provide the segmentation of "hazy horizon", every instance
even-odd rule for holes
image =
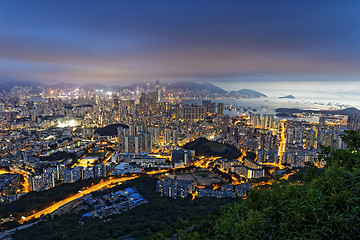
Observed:
[[[360,21],[360,16],[357,10],[360,5],[354,2],[310,1],[293,2],[285,1],[230,1],[226,4],[214,1],[183,1],[174,3],[166,1],[140,1],[136,3],[129,1],[86,1],[58,2],[38,1],[34,2],[15,0],[2,3],[0,10],[0,79],[15,81],[35,80],[49,84],[59,82],[72,82],[82,84],[89,82],[98,82],[111,85],[115,84],[124,85],[140,81],[145,82],[159,80],[163,82],[190,81],[213,82],[229,91],[238,85],[264,92],[264,85],[270,91],[283,88],[285,82],[289,90],[305,90],[311,81],[313,87],[331,91],[337,88],[341,91],[353,90],[350,86],[360,85],[360,44],[360,29],[355,27]],[[348,82],[345,88],[341,82]]]

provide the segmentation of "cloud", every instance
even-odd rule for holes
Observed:
[[[46,1],[14,1],[4,4],[0,10],[0,66],[2,77],[13,78],[26,78],[30,76],[41,81],[91,81],[122,82],[140,80],[164,79],[168,81],[182,79],[200,79],[238,81],[248,76],[264,76],[263,81],[269,76],[290,76],[291,80],[296,76],[318,76],[359,77],[360,57],[360,29],[355,27],[360,23],[360,17],[357,11],[359,3],[347,3],[312,1],[304,1],[296,3],[288,1],[229,1],[222,3],[215,1],[183,1],[179,2],[159,1],[75,1],[50,3]]]

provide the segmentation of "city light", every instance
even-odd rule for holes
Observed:
[[[80,125],[79,121],[73,120],[65,120],[61,121],[58,121],[58,123],[57,127],[61,128],[70,127],[74,127]]]

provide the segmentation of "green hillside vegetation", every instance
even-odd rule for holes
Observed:
[[[233,91],[230,93],[235,93],[239,96],[243,98],[258,98],[267,97],[266,95],[260,92],[249,89],[242,89],[237,91]]]
[[[184,148],[188,150],[195,150],[195,155],[198,157],[202,156],[209,157],[221,157],[229,159],[233,159],[241,157],[242,154],[240,150],[232,145],[215,142],[208,140],[205,138],[200,138],[195,140],[184,145]]]
[[[65,159],[70,159],[68,158],[74,159],[78,156],[74,153],[70,153],[63,151],[59,152],[57,152],[52,154],[49,156],[44,157],[40,157],[40,160],[43,161],[57,161]]]
[[[126,182],[102,193],[97,193],[94,195],[99,195],[129,187],[135,187],[149,203],[138,206],[128,212],[105,219],[81,217],[86,210],[78,213],[74,213],[61,216],[56,216],[51,219],[47,217],[41,222],[31,227],[15,233],[12,237],[14,239],[24,239],[29,240],[34,239],[38,240],[45,239],[124,239],[148,239],[158,232],[186,221],[190,218],[196,216],[204,216],[210,213],[217,211],[219,207],[236,201],[233,199],[198,198],[192,201],[190,197],[183,199],[174,199],[160,196],[156,189],[155,181],[158,179],[145,176],[140,177]]]
[[[327,161],[325,169],[320,176],[315,166],[310,164],[306,172],[302,174],[303,182],[295,184],[282,180],[271,186],[271,189],[259,189],[252,191],[247,199],[224,206],[219,213],[210,215],[205,219],[195,219],[181,226],[176,231],[172,231],[172,234],[176,233],[177,239],[359,239],[360,232],[360,131],[347,131],[343,137],[348,149],[334,150],[324,147],[320,159]],[[153,239],[167,239],[170,235],[160,233]]]
[[[101,178],[94,179],[83,180],[72,183],[62,184],[53,188],[44,191],[38,192],[30,192],[23,196],[18,200],[7,204],[1,205],[0,210],[0,218],[8,217],[11,215],[17,218],[25,216],[34,211],[38,211],[43,209],[51,205],[55,202],[59,201],[77,193],[77,192],[85,187],[88,187],[101,181]]]

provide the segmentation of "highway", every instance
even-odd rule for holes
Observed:
[[[137,178],[137,176],[134,176],[130,177],[125,177],[113,179],[110,179],[106,181],[103,181],[84,190],[80,191],[74,195],[57,202],[52,205],[25,218],[26,219],[22,218],[19,222],[21,224],[25,222],[34,218],[38,218],[43,215],[46,215],[55,211],[62,206],[76,199],[83,197],[83,196],[92,192],[96,191],[109,187],[114,184],[118,184],[123,182]]]

